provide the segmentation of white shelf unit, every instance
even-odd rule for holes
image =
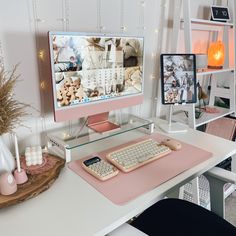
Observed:
[[[191,18],[190,17],[190,22],[193,24],[199,24],[213,26],[228,26],[233,27],[234,25],[233,23],[227,22],[220,22],[208,20],[203,19]],[[184,21],[184,19],[181,19],[181,23],[185,22]]]
[[[196,120],[194,127],[195,128],[199,127],[199,126],[203,125],[220,118],[225,116],[228,115],[232,114],[235,111],[231,111],[230,109],[213,106],[220,112],[214,113],[208,113],[204,112],[202,113],[200,118],[194,120]],[[185,112],[184,111],[180,111],[174,115],[173,118],[175,121],[183,123],[188,123],[188,118]],[[211,107],[213,107],[212,105]]]
[[[173,35],[174,35],[172,43],[172,53],[178,52],[179,41],[178,43],[180,29],[183,29],[184,33],[185,49],[185,53],[193,53],[192,36],[192,31],[206,31],[211,32],[211,37],[207,42],[218,40],[220,35],[225,46],[225,62],[223,68],[219,70],[204,68],[197,70],[197,80],[201,83],[204,78],[211,75],[211,87],[209,99],[209,106],[217,109],[218,113],[209,113],[203,112],[198,120],[195,117],[195,105],[191,104],[182,106],[174,106],[174,111],[177,111],[172,115],[173,120],[186,124],[195,129],[200,126],[225,116],[235,113],[236,108],[235,105],[235,82],[236,78],[235,74],[236,54],[236,48],[235,44],[236,36],[236,4],[234,0],[228,0],[228,6],[231,11],[231,22],[220,22],[203,19],[197,19],[190,16],[191,9],[190,4],[191,0],[176,0],[176,4],[179,4],[180,8],[175,11],[173,27]],[[180,194],[183,198],[188,199],[198,204],[201,204],[206,201],[202,194],[202,188],[205,188],[205,181],[197,178],[192,181],[181,189]],[[223,108],[215,105],[215,98],[217,97],[229,99],[229,108]],[[225,189],[224,196],[225,198],[231,194],[235,189],[235,185],[228,185]],[[219,78],[225,78],[228,82],[228,87],[219,87],[218,82]],[[230,61],[229,41],[230,43],[229,31],[232,31],[230,35],[234,39],[230,41],[234,43],[231,59]],[[183,10],[183,19],[181,19],[181,7]],[[189,186],[191,186],[191,191],[189,191]],[[208,197],[208,193],[203,195]],[[210,5],[209,7],[209,13],[210,11]]]
[[[200,70],[198,70],[197,75],[197,77],[201,76],[214,74],[218,74],[226,72],[231,72],[233,73],[235,69],[232,67],[228,67],[230,68],[224,68],[220,70],[212,69],[204,68]]]
[[[211,84],[212,88],[209,105],[212,108],[214,108],[219,111],[215,113],[210,113],[202,112],[200,118],[196,119],[195,116],[195,106],[193,105],[186,105],[183,112],[179,111],[184,107],[177,108],[178,112],[172,116],[174,120],[183,123],[188,124],[193,128],[197,129],[196,128],[200,126],[208,123],[217,119],[231,114],[235,112],[235,75],[235,71],[233,67],[228,67],[230,68],[224,68],[220,70],[219,70],[204,68],[197,72],[197,79],[200,80],[202,76],[212,75],[216,75],[220,76],[221,74],[223,75],[226,73],[232,73],[230,81],[230,88],[221,88],[217,87],[217,82],[215,79]],[[225,108],[217,106],[214,105],[215,99],[215,97],[221,97],[225,98],[230,99],[230,108]],[[186,112],[190,112],[190,116],[187,117]]]
[[[191,18],[190,15],[191,8],[190,7],[190,0],[183,0],[178,2],[183,6],[183,19],[180,18],[180,10],[176,12],[174,18],[173,35],[177,35],[176,36],[172,43],[172,51],[176,53],[179,45],[178,41],[180,29],[184,29],[185,53],[193,53],[192,36],[192,31],[207,31],[211,32],[211,39],[207,41],[215,41],[222,37],[222,40],[225,46],[225,61],[223,69],[210,69],[206,68],[198,69],[197,74],[197,80],[200,84],[206,76],[212,76],[211,83],[211,88],[208,107],[215,108],[219,111],[215,113],[210,113],[202,112],[201,118],[196,119],[195,112],[195,105],[193,104],[181,106],[174,106],[173,110],[174,114],[172,115],[173,120],[183,123],[188,124],[190,127],[195,129],[200,126],[227,115],[235,113],[235,82],[236,78],[234,65],[236,52],[236,48],[234,46],[233,63],[229,61],[230,50],[228,45],[230,41],[229,34],[229,30],[233,31],[234,40],[230,42],[235,41],[236,37],[235,28],[235,5],[234,0],[229,1],[233,13],[231,17],[233,21],[229,22],[220,22],[202,19]],[[215,105],[215,101],[216,97],[225,99],[229,99],[230,108],[226,109]],[[219,87],[218,84],[219,77],[225,77],[229,84],[228,88]],[[210,11],[210,5],[209,7],[209,13]]]

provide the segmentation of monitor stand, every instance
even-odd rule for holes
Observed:
[[[88,127],[96,132],[100,133],[104,133],[110,131],[116,130],[120,128],[120,125],[115,124],[111,122],[108,120],[109,114],[109,112],[104,112],[106,113],[102,113],[94,115],[88,117],[87,125]]]
[[[166,124],[160,124],[159,126],[164,132],[168,133],[172,133],[187,132],[187,128],[189,128],[185,125],[177,122],[172,122],[172,115],[173,109],[173,105],[170,105],[169,112],[168,123]]]

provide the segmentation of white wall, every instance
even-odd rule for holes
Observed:
[[[16,99],[32,106],[29,110],[30,115],[24,119],[23,125],[30,128],[20,127],[16,130],[19,137],[20,143],[20,152],[24,150],[25,146],[39,144],[44,144],[43,139],[45,132],[56,127],[69,124],[54,123],[52,112],[52,98],[50,88],[50,72],[48,58],[47,31],[65,31],[102,32],[137,35],[144,35],[145,39],[145,99],[144,104],[131,110],[144,117],[149,117],[155,115],[157,106],[157,114],[160,114],[160,102],[155,100],[157,93],[157,84],[159,76],[159,56],[160,52],[169,52],[170,48],[172,23],[172,19],[175,8],[175,1],[171,0],[62,0],[10,0],[8,1],[0,0],[1,4],[0,13],[0,61],[2,58],[6,69],[11,69],[13,65],[20,63],[18,70],[21,80],[17,85],[15,92]],[[204,12],[201,3],[206,5],[206,0],[196,1],[191,0],[195,5],[193,12],[196,16]],[[12,140],[6,136],[5,140],[12,147]],[[121,26],[126,26],[126,32],[122,31]]]

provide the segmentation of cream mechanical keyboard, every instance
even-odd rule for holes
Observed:
[[[155,141],[151,139],[148,139],[123,148],[110,153],[106,156],[107,160],[109,161],[116,166],[116,167],[124,172],[129,172],[135,169],[148,163],[158,159],[170,153],[171,149],[170,148]]]

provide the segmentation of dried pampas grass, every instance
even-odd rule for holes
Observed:
[[[13,67],[12,71],[8,72],[6,71],[2,68],[0,68],[0,135],[4,134],[5,133],[9,133],[21,123],[21,118],[26,115],[25,109],[27,105],[23,103],[21,103],[14,99],[14,94],[13,90],[16,83],[19,77],[20,76],[16,74],[16,72],[18,65],[17,65]]]

